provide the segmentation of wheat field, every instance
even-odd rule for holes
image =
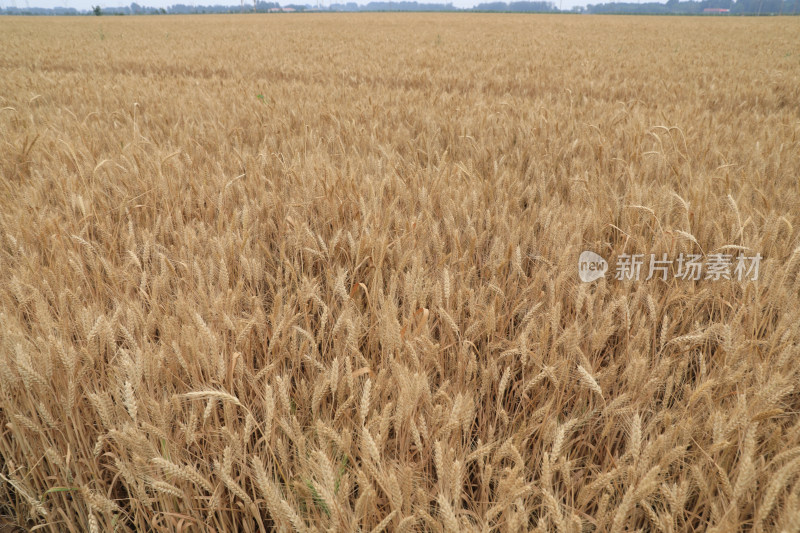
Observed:
[[[0,521],[8,531],[646,531],[799,531],[800,512],[800,18],[658,18],[452,14],[300,14],[179,17],[0,18]],[[666,279],[617,280],[611,274],[588,284],[578,278],[578,256],[584,249],[599,253],[612,265],[625,254],[761,254],[758,279],[680,279],[672,266]]]

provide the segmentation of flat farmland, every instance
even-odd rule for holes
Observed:
[[[0,525],[40,531],[780,531],[799,531],[800,518],[800,18],[551,16],[547,15],[316,13],[312,14],[0,18]]]

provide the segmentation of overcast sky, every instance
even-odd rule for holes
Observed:
[[[64,7],[70,7],[81,10],[89,10],[93,4],[103,7],[124,7],[135,1],[143,6],[152,7],[166,7],[180,3],[188,5],[238,5],[241,0],[0,0],[0,7],[10,7],[15,5],[21,9],[28,6],[50,8],[59,6]],[[589,3],[600,3],[613,0],[564,0],[562,5],[559,0],[552,0],[558,8],[560,4],[565,10],[577,5],[585,5]],[[472,7],[478,3],[494,1],[496,0],[435,0],[444,3],[451,1],[455,7],[463,8]],[[263,0],[268,2],[276,1],[282,5],[293,3],[300,4],[309,4],[316,5],[316,0]],[[345,3],[353,0],[334,0],[334,3]],[[365,4],[370,0],[360,0],[358,4]],[[330,1],[325,0],[323,5],[329,5]],[[416,0],[423,3],[427,0]],[[499,0],[507,2],[515,0]],[[251,0],[245,2],[252,4]]]

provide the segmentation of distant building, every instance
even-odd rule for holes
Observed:
[[[703,11],[704,14],[728,14],[730,11],[730,9],[724,8],[705,8]]]

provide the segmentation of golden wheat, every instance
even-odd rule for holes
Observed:
[[[795,19],[582,17],[457,14],[315,15],[0,19],[0,513],[7,524],[52,531],[594,531],[797,530],[800,513],[800,55],[800,23]],[[580,283],[576,262],[582,250],[594,250],[612,263],[625,253],[675,259],[681,254],[762,254],[757,281],[664,278]]]

